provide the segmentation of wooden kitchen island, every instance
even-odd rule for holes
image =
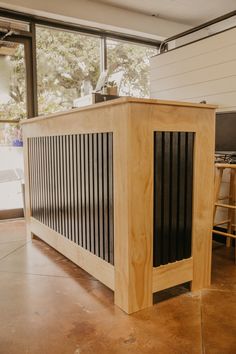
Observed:
[[[115,304],[129,314],[152,305],[153,293],[182,283],[191,282],[192,291],[209,286],[211,269],[211,234],[213,214],[214,145],[215,137],[215,107],[208,105],[146,99],[122,98],[116,100],[56,114],[25,120],[22,124],[24,141],[26,209],[27,234],[36,235],[114,291]]]

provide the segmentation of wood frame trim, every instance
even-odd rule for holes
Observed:
[[[181,284],[192,281],[193,277],[193,257],[179,261],[160,266],[153,269],[153,273],[152,288],[153,293]]]
[[[112,290],[114,290],[114,266],[105,261],[79,246],[50,228],[36,220],[36,219],[30,216],[30,225],[31,233],[39,238],[51,246],[81,268],[93,276],[105,285]]]

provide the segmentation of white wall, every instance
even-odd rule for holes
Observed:
[[[190,28],[188,26],[174,22],[161,19],[131,11],[121,9],[104,4],[87,0],[10,0],[6,2],[0,2],[0,7],[21,11],[29,13],[53,18],[89,26],[94,26],[99,28],[137,35],[148,38],[161,40]]]
[[[209,103],[219,105],[219,111],[236,110],[236,27],[219,34],[168,52],[152,58],[151,63],[151,97],[154,98],[198,102],[205,100]]]

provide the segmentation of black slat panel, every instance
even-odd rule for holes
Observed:
[[[194,133],[188,132],[154,132],[154,220],[153,231],[154,235],[153,244],[153,263],[154,267],[190,257],[191,253],[192,214],[192,199],[193,177],[193,157]]]
[[[97,134],[89,134],[54,136],[29,138],[28,150],[30,163],[29,168],[30,187],[31,193],[30,197],[32,216],[70,240],[114,265],[114,224],[113,201],[113,133],[99,133]],[[190,159],[186,154],[186,160]]]

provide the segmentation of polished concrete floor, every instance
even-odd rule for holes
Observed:
[[[233,251],[219,244],[214,244],[213,259],[212,286],[200,292],[190,293],[183,287],[173,288],[154,297],[156,303],[153,307],[128,316],[113,304],[113,293],[100,283],[44,243],[38,240],[26,240],[24,221],[0,222],[0,354],[101,354],[142,354],[146,353],[161,354],[236,354],[236,267],[233,260]]]

